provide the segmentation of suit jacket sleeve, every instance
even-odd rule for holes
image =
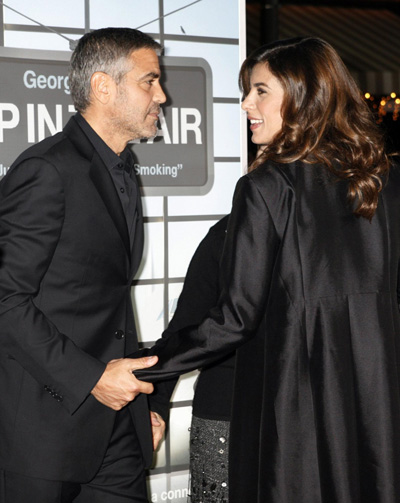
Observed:
[[[265,310],[276,255],[280,242],[264,195],[252,178],[245,176],[238,183],[236,190],[221,263],[221,294],[217,307],[211,309],[206,317],[198,327],[188,327],[161,339],[149,350],[149,354],[156,354],[160,360],[154,367],[135,371],[135,375],[144,380],[155,381],[190,371],[208,364],[233,351],[252,337],[260,322]]]
[[[211,228],[196,250],[189,265],[182,291],[180,295],[174,315],[162,337],[167,337],[187,327],[199,324],[207,314],[209,310],[217,304],[220,290],[219,285],[219,263],[222,253],[228,217],[224,218]],[[169,402],[177,380],[176,378],[156,384],[154,393],[149,396],[150,409],[161,414],[163,418],[167,418]]]
[[[40,159],[29,159],[11,169],[2,182],[0,192],[0,309],[1,343],[2,351],[15,360],[40,383],[54,390],[62,397],[64,405],[72,414],[86,398],[104,370],[105,364],[93,358],[75,345],[66,335],[59,332],[57,328],[35,305],[42,280],[50,263],[58,242],[63,222],[65,207],[62,181],[55,167]]]

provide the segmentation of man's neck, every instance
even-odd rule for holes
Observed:
[[[94,112],[86,111],[81,114],[88,123],[92,128],[109,147],[119,156],[126,147],[128,140],[125,140],[117,136],[113,130],[113,128],[109,126],[107,119],[104,117],[98,117]]]

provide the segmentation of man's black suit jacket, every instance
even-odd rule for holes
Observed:
[[[122,357],[138,348],[130,295],[131,282],[140,262],[143,246],[143,219],[139,196],[134,245],[131,251],[124,213],[109,172],[73,116],[62,132],[28,149],[14,163],[0,185],[0,468],[48,479],[85,482],[92,478],[102,461],[114,423],[115,412],[96,401],[90,392],[102,374],[109,360]],[[145,464],[150,464],[152,452],[151,433],[146,396],[141,395],[129,406],[141,444]]]

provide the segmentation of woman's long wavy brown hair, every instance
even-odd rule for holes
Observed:
[[[272,73],[280,82],[284,90],[284,98],[282,106],[282,128],[251,165],[251,170],[269,159],[282,163],[287,163],[300,160],[310,163],[323,163],[337,178],[348,182],[348,197],[354,208],[354,214],[371,219],[376,211],[379,193],[382,189],[384,179],[389,170],[390,164],[384,146],[384,138],[362,96],[361,92],[336,51],[326,42],[318,38],[307,37],[284,40],[263,46],[252,53],[243,63],[239,77],[239,84],[245,97],[250,91],[250,79],[253,68],[258,64],[266,64]]]

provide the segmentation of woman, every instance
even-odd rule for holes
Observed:
[[[153,374],[153,380],[201,366],[237,347],[230,447],[230,503],[400,503],[400,318],[398,304],[398,279],[400,248],[400,168],[390,165],[381,136],[358,89],[338,55],[330,45],[316,37],[282,41],[260,48],[245,61],[239,75],[245,98],[242,105],[249,118],[255,143],[267,143],[255,169],[240,179],[236,190],[221,263],[221,297],[199,326],[176,332],[160,340],[150,351],[161,358],[153,370],[134,372],[142,378]]]

